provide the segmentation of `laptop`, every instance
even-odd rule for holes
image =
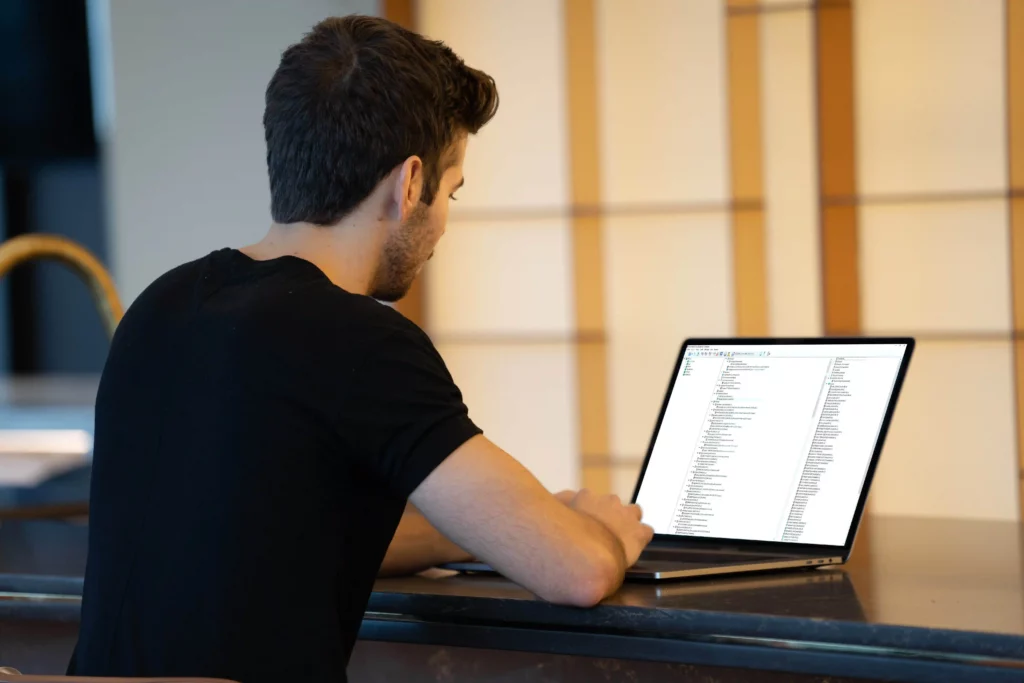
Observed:
[[[839,565],[849,559],[877,463],[915,344],[912,338],[850,338],[752,339],[690,339],[682,346],[632,498],[643,509],[643,521],[654,528],[655,538],[627,574],[627,579],[654,581]],[[469,562],[445,566],[463,572],[492,572],[485,564]]]

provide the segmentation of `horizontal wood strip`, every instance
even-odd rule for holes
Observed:
[[[795,0],[791,2],[764,4],[756,2],[750,3],[730,3],[727,10],[729,16],[752,15],[764,15],[781,14],[797,12],[805,12],[813,10],[815,6],[815,0]]]
[[[763,202],[758,200],[743,200],[732,202],[704,202],[650,203],[627,205],[604,205],[582,204],[560,208],[552,207],[503,207],[479,210],[470,209],[452,212],[449,222],[507,222],[595,217],[628,217],[712,214],[731,212],[757,212],[765,210]],[[996,190],[879,195],[835,194],[821,196],[822,206],[905,205],[985,201],[1024,198],[1024,187],[1005,190]]]
[[[712,214],[731,212],[757,212],[765,210],[763,202],[755,200],[731,202],[705,202],[651,203],[628,205],[578,205],[561,208],[545,207],[510,207],[476,210],[455,211],[449,218],[449,222],[507,222],[595,217],[628,217]],[[848,194],[822,195],[821,203],[826,206],[904,205],[988,201],[1007,199],[1024,198],[1024,187],[1005,190],[999,190],[878,195],[854,195]]]
[[[439,345],[473,345],[480,346],[513,345],[533,346],[544,345],[602,345],[607,343],[607,335],[603,332],[569,334],[554,332],[550,333],[538,332],[534,333],[526,332],[489,332],[448,334],[436,332],[431,335],[433,342]]]
[[[481,333],[474,334],[455,334],[433,333],[432,338],[436,345],[463,346],[515,346],[604,345],[608,343],[608,336],[605,332],[588,334],[534,333]],[[1024,328],[1014,331],[957,331],[866,330],[852,335],[867,337],[912,337],[918,341],[927,342],[1007,342],[1024,340]]]
[[[682,202],[661,204],[609,205],[580,204],[561,208],[553,207],[515,207],[454,211],[449,218],[449,222],[502,222],[536,220],[571,219],[583,218],[661,216],[700,214],[713,214],[731,212],[760,211],[764,208],[762,202]]]
[[[641,466],[646,456],[618,456],[606,454],[589,454],[584,457],[584,466],[593,467],[637,466]]]
[[[1016,332],[1012,331],[960,331],[956,330],[942,331],[926,331],[916,332],[904,330],[877,330],[873,329],[861,331],[864,336],[879,337],[909,336],[914,338],[918,341],[933,342],[1007,342],[1024,339],[1024,330]]]
[[[902,205],[990,201],[1007,200],[1015,198],[1024,197],[1024,189],[1008,189],[1004,190],[905,194],[879,195],[844,195],[822,196],[821,201],[824,206]]]

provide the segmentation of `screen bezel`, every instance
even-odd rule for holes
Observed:
[[[654,543],[662,546],[683,545],[688,547],[711,546],[718,548],[725,546],[756,551],[783,551],[794,554],[835,554],[842,548],[844,560],[849,558],[863,515],[868,494],[915,346],[915,339],[910,337],[828,337],[806,338],[695,338],[687,339],[681,346],[647,451],[633,493],[632,502],[636,503],[648,465],[652,456],[687,349],[691,346],[756,346],[809,345],[824,346],[841,344],[862,345],[905,345],[903,356],[874,447],[845,543],[841,545],[820,545],[800,544],[781,541],[767,541],[667,534],[655,534]]]

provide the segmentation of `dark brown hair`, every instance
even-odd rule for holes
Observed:
[[[298,43],[286,49],[267,89],[264,122],[273,220],[278,223],[307,222],[319,225],[334,224],[364,200],[387,174],[413,154],[424,161],[423,203],[432,204],[447,160],[442,158],[460,134],[474,134],[495,115],[499,101],[493,78],[469,66],[442,42],[432,41],[384,19],[354,15],[321,21]]]

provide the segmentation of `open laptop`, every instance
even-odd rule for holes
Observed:
[[[645,580],[661,580],[843,564],[848,560],[877,463],[915,343],[911,338],[811,338],[803,339],[692,339],[683,344],[632,499],[643,508],[643,521],[654,528],[655,538],[626,578]],[[490,571],[486,564],[464,563],[447,566],[462,571]]]

